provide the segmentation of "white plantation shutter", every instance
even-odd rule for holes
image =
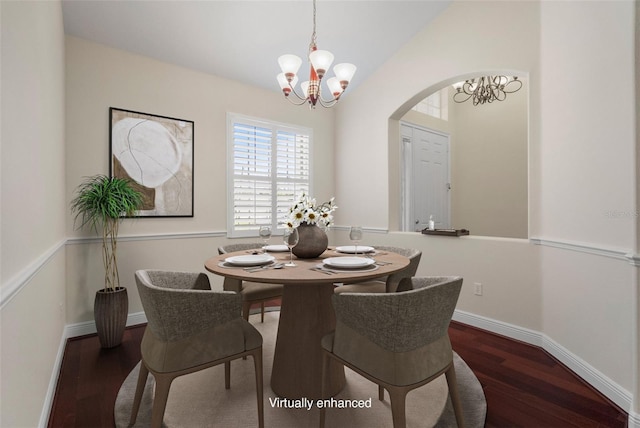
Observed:
[[[229,113],[228,120],[228,169],[229,173],[228,182],[228,232],[229,236],[256,236],[260,225],[271,225],[274,232],[282,226],[292,203],[301,192],[309,192],[310,184],[310,145],[311,133],[308,129],[268,122]]]
[[[288,211],[295,199],[303,192],[309,192],[310,170],[310,152],[309,135],[290,131],[278,130],[276,142],[277,143],[275,191],[277,196],[274,209],[280,222],[287,217]]]

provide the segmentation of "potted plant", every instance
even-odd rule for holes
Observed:
[[[121,343],[128,314],[128,297],[126,288],[120,286],[116,255],[118,232],[119,226],[123,218],[133,216],[136,211],[141,208],[144,200],[142,193],[135,189],[130,180],[102,175],[96,175],[87,178],[77,187],[75,197],[70,203],[72,211],[75,215],[74,225],[78,228],[89,227],[97,233],[102,235],[102,251],[105,273],[104,288],[96,292],[94,304],[94,314],[99,340],[103,348],[109,348],[117,346]]]

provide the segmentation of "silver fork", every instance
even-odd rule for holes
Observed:
[[[271,267],[271,265],[267,264],[268,265],[256,266],[244,268],[245,271],[250,272],[258,271],[264,269]]]
[[[312,270],[317,270],[315,271],[321,272],[326,274],[331,275],[335,273],[337,273],[336,272],[323,267],[313,267]]]

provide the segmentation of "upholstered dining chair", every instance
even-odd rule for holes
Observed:
[[[417,269],[421,259],[422,251],[415,249],[387,246],[374,246],[376,252],[392,252],[400,254],[410,259],[409,265],[404,269],[400,271],[383,278],[371,281],[342,285],[335,288],[334,293],[341,293],[350,292],[361,293],[380,293],[402,291],[406,291],[398,288],[400,283],[403,278],[410,278],[416,275]]]
[[[411,290],[393,293],[341,293],[332,295],[336,316],[336,329],[322,338],[323,358],[323,385],[322,396],[326,399],[324,384],[330,359],[334,359],[371,381],[379,385],[379,399],[384,401],[384,388],[389,392],[394,428],[406,427],[405,399],[408,392],[424,385],[445,373],[458,426],[463,428],[462,410],[458,393],[451,345],[448,334],[448,327],[459,296],[463,280],[459,277],[422,277],[402,280],[403,285]],[[320,414],[320,428],[324,427],[326,411],[323,407]]]
[[[224,363],[225,367],[225,388],[230,389],[230,361],[247,356],[253,356],[255,372],[259,427],[264,428],[262,348],[262,336],[253,326],[241,317],[241,298],[236,292],[212,291],[207,275],[203,273],[177,272],[153,270],[138,270],[134,276],[148,323],[141,344],[142,357],[130,422],[132,426],[135,422],[149,372],[153,374],[156,384],[153,402],[151,427],[161,427],[172,381],[177,377]]]
[[[242,311],[244,319],[248,320],[251,307],[255,304],[260,304],[261,310],[261,322],[264,322],[264,303],[271,300],[282,296],[283,284],[258,283],[238,280],[230,278],[225,278],[223,285],[224,290],[238,292],[242,297],[243,307]],[[218,247],[219,254],[224,254],[239,251],[258,249],[264,245],[260,243],[240,243]]]

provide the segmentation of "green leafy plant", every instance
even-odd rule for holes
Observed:
[[[130,180],[102,175],[88,177],[77,187],[75,197],[70,203],[71,209],[75,214],[74,225],[78,228],[89,227],[97,233],[102,235],[102,244],[103,262],[105,270],[105,290],[113,291],[119,287],[119,277],[116,259],[117,242],[119,225],[124,217],[131,217],[142,207],[144,200],[143,194],[134,188]]]

